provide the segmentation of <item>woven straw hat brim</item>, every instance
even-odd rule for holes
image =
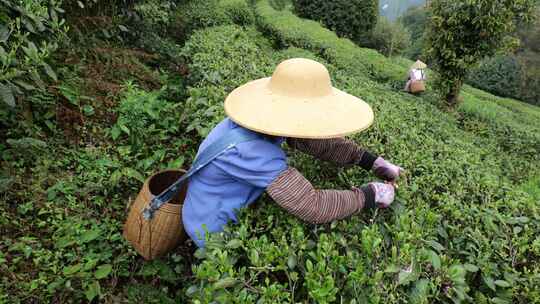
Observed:
[[[427,65],[423,62],[419,60],[415,62],[411,67],[411,69],[426,69],[427,67]]]
[[[366,129],[373,123],[374,114],[370,106],[362,100],[333,87],[331,94],[323,97],[297,97],[285,96],[274,93],[270,90],[270,78],[262,78],[248,83],[236,89],[228,95],[225,101],[225,113],[236,123],[248,129],[269,135],[298,138],[322,139],[340,137],[359,132]]]

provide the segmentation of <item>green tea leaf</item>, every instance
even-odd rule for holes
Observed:
[[[292,255],[291,255],[288,257],[287,264],[289,268],[290,269],[294,269],[297,265],[297,260],[296,256]]]
[[[221,289],[228,288],[233,286],[239,282],[235,279],[230,277],[228,278],[221,279],[215,283],[213,285],[215,289]]]
[[[411,270],[405,269],[407,270],[401,270],[398,275],[398,285],[405,285],[409,284],[414,277],[413,271]]]
[[[124,168],[123,173],[126,176],[130,178],[133,178],[143,183],[145,182],[145,178],[144,177],[141,173],[136,170],[132,168]]]
[[[398,273],[401,269],[398,265],[392,264],[388,265],[384,272],[387,273]]]
[[[20,80],[16,80],[13,82],[20,86],[26,90],[31,91],[31,90],[35,90],[36,89],[33,85],[29,84],[26,82]]]
[[[56,82],[57,80],[58,82],[57,76],[53,69],[52,69],[50,65],[44,62],[43,61],[43,66],[45,71],[48,76]]]
[[[95,272],[95,274],[94,274],[96,279],[102,279],[108,276],[112,270],[112,265],[108,264],[103,264],[105,265],[100,265]]]
[[[128,135],[130,134],[130,130],[127,128],[128,127],[122,124],[119,124],[118,126],[120,129],[121,130]]]
[[[441,261],[439,255],[435,252],[431,250],[428,250],[427,252],[430,262],[434,268],[435,270],[439,270],[441,267]]]
[[[13,95],[12,91],[9,87],[5,85],[0,83],[0,96],[5,103],[11,107],[15,107],[15,99]]]
[[[75,265],[64,267],[63,272],[63,274],[68,276],[76,273],[80,270],[82,265],[80,264],[75,264]]]
[[[507,288],[511,286],[507,281],[501,280],[496,280],[495,279],[494,284],[500,287]]]
[[[509,300],[504,299],[497,297],[495,297],[491,299],[494,304],[510,304],[513,303]]]
[[[195,294],[198,290],[198,287],[195,285],[193,285],[189,287],[186,291],[186,294],[189,298],[190,297]]]
[[[496,291],[496,286],[495,286],[493,278],[489,277],[487,277],[483,276],[483,279],[487,286],[494,291]]]
[[[242,246],[242,241],[238,239],[233,239],[226,244],[226,248],[232,249],[236,249]]]
[[[84,105],[82,108],[83,112],[86,116],[90,116],[94,114],[95,113],[94,108],[90,105]]]
[[[463,265],[465,269],[469,272],[477,272],[479,269],[476,265],[470,264],[469,265],[468,263]]]
[[[427,240],[428,245],[429,245],[434,249],[438,251],[439,253],[443,251],[444,251],[445,248],[441,244],[436,241],[432,240],[428,241]]]
[[[95,229],[93,230],[89,230],[83,233],[79,238],[81,242],[86,243],[92,241],[96,239],[100,236],[100,230]]]
[[[10,35],[10,31],[9,28],[1,24],[0,25],[0,42],[5,42],[9,39]]]
[[[95,297],[99,296],[101,293],[100,285],[98,281],[94,281],[94,282],[88,285],[85,291],[85,295],[88,301],[92,301]]]

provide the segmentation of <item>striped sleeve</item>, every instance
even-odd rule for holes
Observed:
[[[329,161],[341,166],[359,165],[366,170],[371,170],[373,163],[377,156],[373,155],[359,146],[354,141],[343,138],[321,139],[309,139],[287,138],[287,144],[294,149],[302,151],[324,161]]]
[[[318,224],[327,223],[338,219],[342,219],[354,214],[361,210],[365,205],[370,206],[374,205],[374,192],[370,187],[354,188],[351,190],[316,190],[308,180],[294,168],[290,167],[279,175],[275,181],[267,188],[267,192],[274,200],[279,205],[290,213],[307,222]]]

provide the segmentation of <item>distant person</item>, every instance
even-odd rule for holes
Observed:
[[[412,93],[419,93],[425,91],[425,87],[426,75],[425,70],[428,66],[420,60],[417,60],[410,68],[408,75],[408,79],[404,91]]]
[[[265,191],[280,206],[290,213],[307,222],[319,224],[345,218],[359,212],[365,208],[388,208],[393,201],[395,194],[395,183],[402,172],[401,168],[365,150],[343,136],[365,130],[372,124],[374,117],[373,111],[367,103],[333,87],[327,69],[320,63],[306,59],[291,59],[283,62],[277,67],[272,77],[252,81],[234,90],[225,100],[225,110],[228,117],[216,126],[199,147],[199,152],[234,129],[257,135],[256,139],[240,143],[229,149],[198,171],[189,179],[188,192],[183,206],[182,215],[185,230],[199,247],[205,246],[205,232],[220,232],[229,221],[237,222],[237,211],[250,205]],[[372,182],[364,186],[347,190],[317,190],[297,169],[287,164],[287,157],[281,146],[285,142],[292,148],[341,166],[358,166],[371,171],[386,182]]]

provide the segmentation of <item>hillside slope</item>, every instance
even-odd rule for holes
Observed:
[[[167,31],[146,33],[138,41],[105,39],[101,27],[91,28],[99,34],[84,32],[90,42],[74,51],[59,50],[61,67],[58,84],[38,100],[44,103],[59,102],[58,108],[75,115],[77,108],[65,106],[77,99],[82,122],[69,124],[58,114],[31,139],[27,130],[10,130],[6,143],[0,143],[1,156],[0,197],[0,303],[292,303],[540,303],[540,175],[540,109],[511,99],[502,98],[465,86],[462,106],[454,113],[443,112],[432,89],[418,97],[402,92],[409,61],[402,58],[386,58],[374,50],[362,48],[311,21],[304,20],[287,11],[276,11],[268,0],[203,0],[184,3],[167,15],[174,22]],[[147,176],[167,168],[188,168],[202,138],[224,117],[223,100],[232,89],[250,80],[270,75],[280,61],[294,57],[312,58],[328,66],[334,85],[365,100],[375,109],[375,123],[369,130],[350,138],[406,169],[393,209],[369,211],[326,225],[308,225],[289,215],[264,195],[253,208],[241,212],[239,223],[229,225],[224,233],[212,235],[205,250],[197,250],[189,241],[161,260],[144,261],[120,235],[128,208]],[[341,169],[285,147],[291,165],[296,167],[319,188],[347,189],[375,180],[373,174],[354,167]],[[181,27],[183,42],[164,35]],[[120,21],[133,35],[141,27]],[[120,28],[111,20],[110,28]]]
[[[217,95],[204,95],[223,83],[228,89],[251,79],[268,75],[281,59],[298,56],[311,58],[328,65],[336,86],[367,101],[375,110],[377,120],[371,129],[354,137],[357,142],[403,166],[409,171],[401,185],[396,206],[392,211],[369,212],[326,226],[308,226],[287,215],[265,198],[255,211],[245,212],[240,225],[232,225],[225,234],[213,236],[202,263],[194,269],[200,285],[194,285],[194,297],[204,302],[217,297],[223,301],[235,301],[232,296],[240,294],[239,302],[262,300],[299,301],[309,298],[317,302],[332,302],[352,298],[361,303],[366,301],[391,303],[405,301],[424,303],[453,301],[462,302],[526,303],[540,301],[538,276],[540,269],[533,261],[539,257],[540,205],[531,195],[520,191],[519,184],[532,178],[539,163],[540,140],[537,109],[512,100],[501,99],[472,88],[465,88],[463,105],[455,116],[440,110],[433,94],[416,97],[400,92],[408,61],[390,60],[371,50],[360,48],[324,29],[317,23],[301,19],[286,11],[277,11],[266,1],[257,1],[254,6],[258,28],[264,36],[257,35],[252,27],[245,29],[234,26],[207,28],[193,34],[185,49],[193,58],[192,67],[222,76],[222,82],[203,80],[193,84],[196,91],[207,98],[209,106],[221,104],[227,90]],[[320,187],[346,188],[373,180],[373,176],[355,169],[340,170],[293,152],[291,162]],[[224,280],[233,282],[226,290],[218,283]],[[271,39],[274,49],[269,47],[265,39]]]

